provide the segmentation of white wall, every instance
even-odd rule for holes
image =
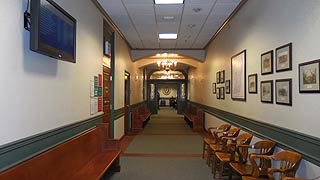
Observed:
[[[29,136],[75,122],[90,118],[90,78],[97,74],[102,72],[101,62],[102,58],[103,18],[91,1],[85,0],[54,0],[77,20],[77,63],[75,64],[57,60],[31,51],[29,49],[29,32],[25,31],[23,27],[23,13],[26,7],[27,0],[4,0],[0,9],[1,14],[0,19],[1,26],[0,31],[0,38],[1,42],[0,47],[0,80],[1,84],[0,105],[0,112],[1,116],[0,121],[0,145]]]
[[[298,64],[320,58],[319,46],[320,38],[318,34],[320,27],[319,15],[320,11],[320,1],[316,0],[300,1],[302,0],[270,0],[266,1],[256,0],[249,0],[243,7],[222,32],[207,48],[207,56],[206,61],[195,69],[191,69],[189,75],[189,80],[190,84],[189,89],[189,96],[190,100],[260,121],[290,129],[320,138],[319,123],[320,94],[299,94],[298,79]],[[225,96],[225,100],[217,100],[216,95],[211,93],[211,84],[216,81],[215,76],[218,71],[225,70],[226,79],[231,79],[231,57],[244,49],[247,49],[247,75],[255,73],[258,73],[258,94],[247,94],[247,102],[233,101],[228,93]],[[274,104],[265,104],[260,102],[260,81],[265,80],[274,80],[284,78],[292,78],[293,86],[293,107]],[[292,71],[288,71],[284,72],[261,76],[261,71],[260,58],[261,54],[270,50],[275,50],[276,48],[290,42],[293,44],[293,54]],[[303,160],[299,170],[298,176],[311,178],[319,175],[320,168],[315,166]],[[213,119],[211,124],[216,124]],[[216,85],[219,87],[225,85]]]

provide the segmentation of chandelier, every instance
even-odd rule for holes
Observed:
[[[158,60],[157,63],[159,69],[167,71],[167,72],[171,70],[175,70],[175,69],[177,65],[177,61],[171,60],[169,59],[172,58],[173,58],[177,56],[176,54],[170,54],[165,53],[161,54],[157,54],[157,56],[162,58],[162,60]]]

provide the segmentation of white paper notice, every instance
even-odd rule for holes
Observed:
[[[92,80],[94,79],[90,80],[90,97],[94,97],[94,80]]]
[[[90,98],[90,113],[91,115],[95,114],[95,108],[94,110],[95,106],[95,98]]]

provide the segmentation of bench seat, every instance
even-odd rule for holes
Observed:
[[[102,152],[96,155],[95,156],[95,157],[73,176],[68,180],[98,180],[102,178],[105,172],[109,169],[114,171],[118,171],[120,170],[116,168],[118,167],[111,167],[114,161],[115,162],[120,155],[120,151],[114,150],[110,150],[108,151]]]
[[[202,109],[196,107],[191,105],[192,104],[187,104],[187,108],[186,106],[184,113],[184,118],[185,120],[188,124],[193,130],[194,131],[203,131],[203,114],[204,114]]]
[[[90,180],[97,180],[101,179],[107,170],[120,171],[120,167],[119,162],[120,154],[119,141],[110,139],[107,138],[109,131],[109,124],[98,124],[96,127],[65,142],[28,160],[21,163],[5,171],[0,173],[0,179],[4,180],[79,180],[83,179]]]

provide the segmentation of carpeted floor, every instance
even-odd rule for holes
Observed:
[[[182,115],[177,115],[175,109],[162,107],[157,115],[152,115],[150,121],[143,131],[136,136],[122,155],[120,160],[121,168],[121,172],[110,175],[106,178],[113,180],[194,180],[212,180],[211,168],[206,165],[205,161],[201,158],[202,154],[202,139],[200,135],[192,131],[190,127],[185,122]]]

